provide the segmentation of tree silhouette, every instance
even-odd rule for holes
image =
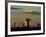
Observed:
[[[26,18],[27,23],[27,27],[29,27],[29,21],[32,19]]]

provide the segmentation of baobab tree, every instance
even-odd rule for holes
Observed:
[[[32,19],[26,18],[27,23],[27,27],[29,27],[29,21]]]

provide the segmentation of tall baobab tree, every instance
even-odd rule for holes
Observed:
[[[29,27],[29,21],[32,19],[26,18],[27,23],[27,27]]]

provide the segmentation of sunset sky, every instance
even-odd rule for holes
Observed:
[[[41,12],[41,7],[39,6],[20,6],[12,5],[11,8],[19,8],[29,10],[34,11]]]

